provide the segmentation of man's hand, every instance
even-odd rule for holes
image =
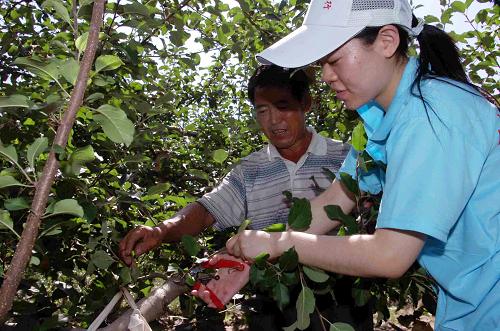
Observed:
[[[268,253],[270,261],[282,255],[287,250],[293,246],[289,238],[289,232],[273,232],[269,233],[264,231],[246,230],[229,239],[226,245],[227,250],[230,254],[241,258],[245,260],[253,262],[256,256],[262,253]]]
[[[127,235],[121,241],[119,245],[119,254],[124,263],[129,266],[132,264],[133,260],[132,252],[135,252],[135,256],[139,256],[161,245],[163,239],[161,229],[157,227],[140,226],[127,233]]]
[[[245,286],[249,279],[250,266],[242,260],[230,255],[221,253],[216,255],[210,260],[210,264],[213,265],[218,261],[222,259],[240,262],[244,265],[244,269],[240,271],[230,268],[219,268],[215,274],[219,276],[218,280],[213,279],[206,285],[201,285],[199,289],[191,291],[191,294],[198,297],[206,303],[210,308],[218,308],[213,302],[210,296],[210,292],[206,288],[210,289],[212,293],[216,295],[223,305],[229,302],[234,295],[239,292],[239,290]]]

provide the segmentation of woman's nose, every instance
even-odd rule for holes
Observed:
[[[326,64],[322,66],[322,71],[321,80],[326,83],[334,82],[334,81],[338,80],[338,77],[335,71],[327,64]]]

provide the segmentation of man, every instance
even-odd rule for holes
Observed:
[[[289,205],[282,191],[290,191],[294,197],[311,199],[317,195],[319,190],[327,188],[332,182],[323,169],[327,168],[334,173],[338,171],[350,146],[322,137],[305,124],[305,118],[311,107],[308,76],[301,70],[294,72],[275,66],[260,66],[248,82],[248,96],[255,110],[255,117],[262,131],[270,143],[262,149],[247,156],[223,179],[222,183],[211,192],[181,210],[172,218],[154,227],[141,226],[130,231],[120,243],[120,254],[124,262],[129,265],[132,263],[132,250],[137,256],[157,247],[162,243],[179,241],[183,235],[197,235],[210,226],[218,230],[239,225],[246,219],[251,220],[250,229],[262,229],[274,223],[287,223]]]

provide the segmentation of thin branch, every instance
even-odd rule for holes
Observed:
[[[7,158],[7,160],[13,164],[18,167],[21,172],[27,179],[31,185],[34,185],[34,183],[33,181],[20,165],[13,159],[8,155],[0,152],[0,154]]]
[[[315,306],[315,310],[319,318],[322,328],[323,331],[327,331],[326,327],[323,321],[323,319],[327,319],[323,317],[319,310],[317,306]]]
[[[72,3],[73,26],[73,34],[75,43],[78,37],[78,10],[77,8],[78,4],[78,0],[73,0]],[[75,60],[79,61],[79,51],[77,50],[75,50],[75,55],[74,53]]]

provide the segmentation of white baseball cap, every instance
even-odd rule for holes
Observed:
[[[423,27],[423,22],[420,21],[418,26],[412,29],[412,10],[407,0],[312,0],[310,4],[302,26],[255,56],[261,64],[274,64],[288,68],[296,68],[308,65],[324,57],[338,48],[366,27],[371,26],[375,27],[390,24],[398,24],[405,28],[412,35],[418,35]]]

